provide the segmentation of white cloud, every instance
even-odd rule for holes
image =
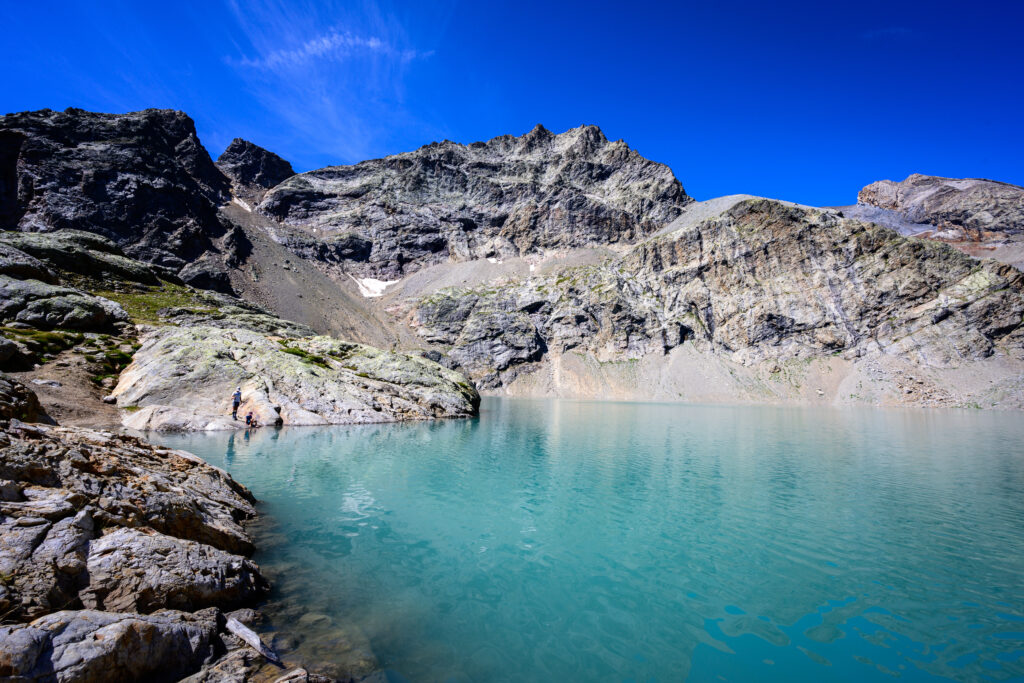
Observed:
[[[400,128],[425,127],[405,108],[405,84],[416,63],[433,55],[412,44],[402,23],[372,0],[362,3],[298,0],[287,2],[271,0],[251,0],[241,7],[235,0],[227,0],[240,30],[235,33],[235,51],[224,59],[262,107],[288,126],[289,147],[299,148],[300,155],[327,157],[344,164],[372,157],[386,139]]]
[[[229,60],[239,66],[261,69],[274,69],[300,67],[318,59],[336,59],[351,55],[357,51],[372,52],[397,58],[405,62],[421,57],[429,57],[433,52],[420,53],[413,49],[397,50],[391,45],[376,37],[363,37],[354,35],[348,32],[333,31],[310,39],[296,48],[274,50],[265,56],[256,58],[245,57],[239,60]]]

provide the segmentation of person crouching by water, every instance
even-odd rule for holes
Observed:
[[[247,427],[252,425],[252,423],[254,419],[253,413],[254,412],[250,411],[246,414],[245,419],[245,423]]]
[[[247,428],[255,428],[259,427],[258,419],[254,414],[249,422],[247,419]]]
[[[242,400],[242,396],[240,387],[237,387],[236,390],[232,396],[232,418],[237,420],[237,411]]]

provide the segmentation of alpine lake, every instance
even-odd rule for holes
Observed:
[[[262,501],[255,559],[274,584],[262,635],[278,649],[328,673],[377,671],[375,679],[395,681],[1024,681],[1024,420],[1019,413],[855,408],[738,407],[552,400],[484,399],[479,418],[416,423],[148,436],[165,445],[185,449],[230,472]]]

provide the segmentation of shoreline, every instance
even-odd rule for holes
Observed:
[[[29,423],[12,418],[0,422],[1,477],[0,522],[4,532],[0,552],[0,615],[0,674],[15,680],[88,680],[157,678],[190,681],[241,680],[330,681],[336,678],[309,673],[302,662],[286,656],[283,667],[277,668],[234,633],[232,626],[260,627],[272,588],[258,565],[249,559],[256,550],[254,538],[264,520],[252,493],[223,470],[186,451],[163,448],[138,437],[108,430]],[[344,680],[353,672],[337,672]]]

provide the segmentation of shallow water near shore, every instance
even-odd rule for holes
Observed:
[[[485,399],[479,419],[392,425],[257,430],[246,434],[149,435],[163,444],[192,451],[251,487],[273,525],[256,557],[276,582],[274,599],[315,629],[332,625],[336,648],[322,647],[320,656],[350,659],[364,635],[382,667],[410,681],[727,681],[1024,680],[1024,419],[1019,413],[719,406]]]

